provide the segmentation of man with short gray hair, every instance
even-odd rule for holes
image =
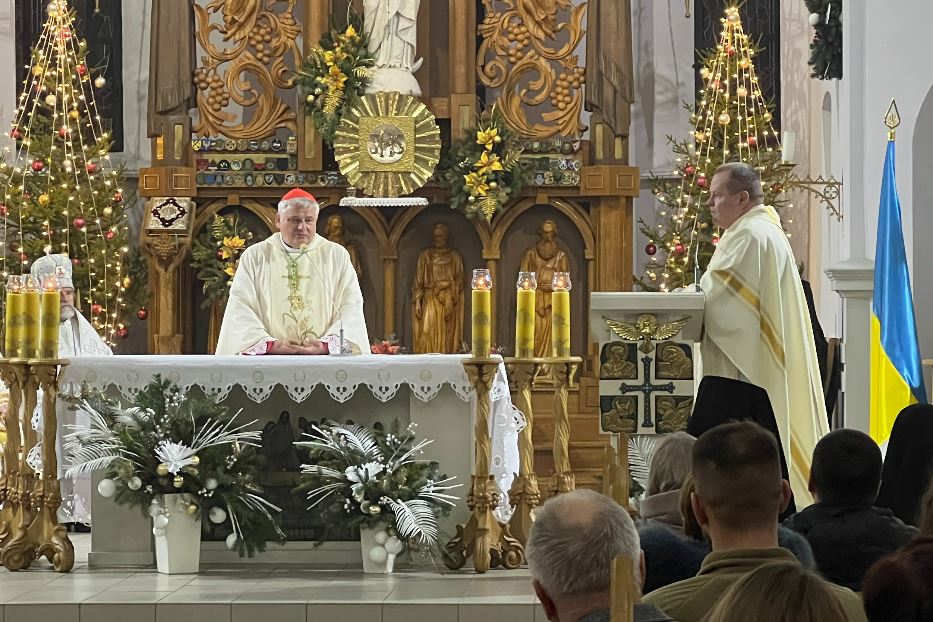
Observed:
[[[700,286],[706,297],[703,340],[701,345],[702,377],[689,430],[696,435],[705,429],[699,422],[720,419],[725,405],[743,412],[742,418],[770,422],[772,412],[787,465],[788,476],[798,508],[813,503],[808,488],[810,458],[819,439],[829,431],[812,327],[797,264],[775,208],[763,204],[762,184],[758,171],[746,163],[734,162],[721,165],[712,176],[707,203],[715,225],[724,229]],[[766,392],[771,408],[758,404],[762,388]]]
[[[348,251],[342,246],[317,235],[316,229],[320,206],[311,194],[296,188],[287,193],[279,204],[275,222],[278,232],[244,250],[236,267],[215,353],[261,355],[269,354],[304,355],[369,352],[369,341],[363,311],[363,300],[357,276]]]
[[[550,622],[608,622],[610,614],[610,577],[613,560],[620,555],[632,561],[636,590],[640,595],[644,566],[637,531],[627,511],[610,498],[590,490],[580,489],[553,497],[537,510],[526,548],[526,556],[532,575],[534,589]],[[635,622],[671,622],[671,618],[651,604],[635,604]]]

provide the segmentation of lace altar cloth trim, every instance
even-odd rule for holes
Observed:
[[[277,386],[282,386],[293,401],[303,403],[317,386],[323,385],[332,399],[340,403],[348,401],[363,384],[379,401],[387,402],[396,396],[400,387],[405,384],[415,397],[424,402],[432,401],[445,385],[451,387],[459,399],[470,403],[476,397],[462,364],[463,355],[367,355],[345,357],[329,356],[306,357],[287,356],[135,355],[72,358],[62,371],[59,381],[61,393],[77,395],[83,388],[100,391],[115,387],[126,400],[131,400],[158,373],[184,390],[197,386],[218,401],[225,400],[236,385],[253,401],[259,404],[267,399]],[[512,403],[504,364],[500,363],[491,393],[492,413],[490,424],[492,451],[490,469],[503,492],[497,514],[502,521],[511,514],[507,493],[515,473],[519,472],[518,433],[525,425],[524,416]]]

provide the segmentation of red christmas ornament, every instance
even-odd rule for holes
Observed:
[[[9,211],[6,205],[2,204],[0,204],[0,216],[4,217],[8,215],[8,211]]]
[[[730,57],[735,55],[736,51],[734,47],[731,45],[727,45],[726,48],[726,52]]]
[[[657,250],[657,246],[653,243],[648,243],[650,244],[646,245],[645,252],[650,256],[652,256],[656,254]]]
[[[757,145],[757,137],[755,136],[748,136],[747,140],[748,146],[753,147]]]
[[[121,327],[116,331],[116,335],[122,339],[128,338],[127,337],[129,333],[128,329],[125,327]]]
[[[676,243],[674,247],[674,252],[677,254],[683,254],[685,251],[685,246],[681,243]]]
[[[143,307],[138,310],[136,314],[138,319],[143,321],[147,319],[148,317],[148,313],[147,308]]]
[[[77,73],[81,76],[83,76],[87,74],[87,67],[83,64],[79,64],[76,69],[77,69]]]
[[[711,240],[713,244],[714,245],[718,245],[720,239],[718,235],[713,235]]]
[[[783,185],[779,183],[775,183],[771,186],[771,190],[775,193],[779,193],[783,191]]]
[[[71,259],[73,266],[79,266],[81,262],[80,263],[80,259],[76,258],[73,258]]]
[[[696,180],[696,185],[701,188],[705,188],[707,185],[707,179],[706,177],[701,175]]]
[[[692,165],[687,165],[684,169],[684,173],[689,176],[692,175],[696,172],[696,168]]]
[[[60,34],[61,38],[66,40],[71,38],[72,34],[69,28],[67,27],[62,27],[60,31]]]
[[[65,128],[59,128],[59,129],[57,132],[57,133],[60,138],[64,138],[66,136],[66,132]]]
[[[84,227],[86,223],[85,219],[79,216],[73,219],[73,225],[76,229],[80,229]]]
[[[34,160],[36,161],[33,161],[31,166],[34,171],[36,172],[40,172],[44,169],[45,165],[43,161],[39,160]]]
[[[219,259],[223,259],[223,251],[219,250],[218,250],[216,254],[217,258]]]
[[[91,308],[93,316],[94,315],[99,315],[102,311],[102,307],[99,303],[94,303]]]
[[[115,237],[116,233],[112,230],[108,230],[105,234],[105,238],[108,240],[112,240]]]
[[[23,263],[25,263],[28,261],[28,257],[26,253],[20,253],[20,258]]]
[[[123,197],[121,192],[115,192],[112,198],[113,203],[118,203],[123,201]]]
[[[88,162],[86,165],[86,169],[89,174],[93,174],[97,172],[98,168],[98,165],[94,162]]]
[[[12,138],[17,140],[21,138],[22,136],[22,132],[18,129],[13,129],[11,132],[11,136]]]

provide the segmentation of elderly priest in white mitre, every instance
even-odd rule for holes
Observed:
[[[708,203],[715,225],[725,229],[700,284],[706,299],[701,358],[703,375],[688,431],[697,434],[727,418],[753,419],[778,435],[786,464],[782,464],[798,508],[813,503],[808,484],[812,454],[818,440],[829,431],[813,333],[808,308],[794,256],[775,208],[764,205],[760,174],[745,163],[728,163],[719,167],[712,178]]]
[[[363,300],[356,272],[347,249],[316,234],[319,205],[312,195],[300,189],[293,189],[285,195],[279,204],[275,221],[278,231],[269,238],[246,249],[242,254],[233,279],[216,350],[217,355],[245,354],[250,355],[318,355],[332,353],[360,353],[369,350],[369,340],[363,312]]]
[[[59,358],[69,358],[81,356],[108,356],[114,353],[89,322],[75,307],[75,292],[73,278],[72,262],[66,254],[50,254],[39,258],[31,265],[31,274],[41,279],[46,276],[56,274],[56,269],[61,268],[59,272],[59,281],[61,300]]]

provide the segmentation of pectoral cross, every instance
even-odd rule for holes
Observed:
[[[644,419],[642,423],[642,427],[655,427],[651,414],[650,395],[656,392],[665,392],[673,394],[675,388],[673,381],[662,385],[656,385],[651,383],[650,376],[652,357],[645,355],[641,360],[644,366],[644,379],[642,385],[630,385],[624,382],[620,386],[620,393],[625,394],[635,392],[639,392],[643,393],[644,399]]]

